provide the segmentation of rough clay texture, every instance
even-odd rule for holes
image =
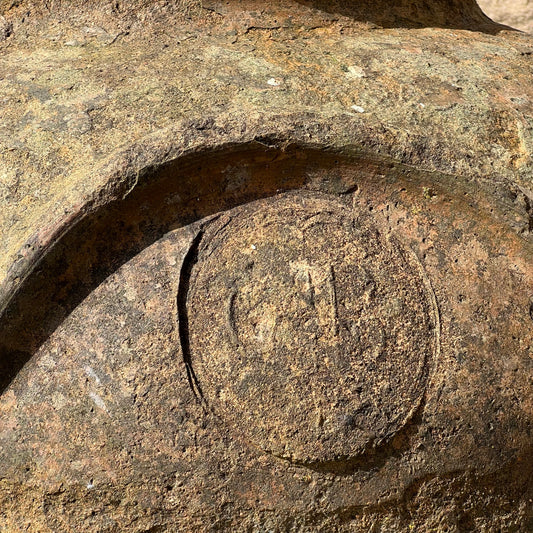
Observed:
[[[387,242],[360,217],[335,200],[301,194],[254,203],[234,218],[217,221],[197,250],[197,265],[191,272],[187,302],[190,366],[202,398],[264,451],[300,464],[319,464],[354,457],[388,440],[402,428],[420,404],[430,358],[435,355],[437,320],[433,317],[432,298],[427,296],[414,260],[391,239]],[[218,335],[204,334],[213,327]]]
[[[472,2],[394,3],[259,2],[69,2],[0,2],[0,248],[0,531],[74,531],[531,531],[533,527],[533,394],[533,102],[531,37],[491,23]]]
[[[480,0],[479,4],[486,14],[496,21],[529,33],[533,33],[533,2],[530,0]]]

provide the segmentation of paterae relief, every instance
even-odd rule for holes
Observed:
[[[180,296],[187,307],[190,363],[200,393],[214,410],[260,449],[300,464],[351,459],[391,439],[419,406],[425,387],[430,363],[437,350],[438,317],[430,287],[424,281],[413,253],[404,249],[393,235],[383,236],[372,224],[371,217],[351,210],[337,198],[307,193],[282,195],[229,212],[207,226],[194,254],[195,264],[191,266],[188,294]]]

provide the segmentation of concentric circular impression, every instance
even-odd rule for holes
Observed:
[[[198,246],[196,263],[191,267],[187,299],[190,363],[204,398],[214,411],[251,443],[269,453],[303,465],[353,458],[389,439],[406,423],[419,404],[426,384],[428,362],[436,347],[436,321],[431,297],[417,260],[394,239],[385,237],[367,222],[356,222],[352,212],[337,200],[325,196],[288,194],[257,202],[226,214],[208,226]]]

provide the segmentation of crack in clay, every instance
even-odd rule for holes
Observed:
[[[179,340],[183,359],[186,367],[188,383],[195,396],[202,405],[205,406],[205,399],[200,385],[193,369],[190,350],[189,337],[189,324],[187,306],[187,298],[189,290],[190,276],[192,268],[197,259],[199,250],[199,246],[204,234],[204,228],[201,227],[192,242],[183,260],[180,272],[177,297],[177,306],[178,322]]]

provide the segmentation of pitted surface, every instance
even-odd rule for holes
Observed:
[[[187,304],[192,368],[203,396],[212,409],[253,443],[265,451],[302,464],[352,458],[389,439],[405,424],[421,401],[427,375],[427,364],[436,347],[435,322],[431,300],[415,259],[394,237],[382,235],[366,217],[357,216],[339,201],[327,197],[289,194],[255,203],[212,222],[198,246],[196,264],[192,267]]]
[[[482,21],[463,0],[350,1],[166,0],[159,2],[0,0],[8,31],[0,32],[0,234],[0,310],[7,306],[0,324],[0,527],[1,531],[247,531],[533,531],[533,457],[531,453],[533,350],[531,299],[533,292],[533,132],[532,37]],[[363,271],[382,282],[380,296],[402,276],[425,321],[412,327],[415,338],[440,331],[439,354],[387,351],[408,327],[387,333],[385,349],[368,323],[357,338],[343,325],[360,311],[387,327],[387,308],[377,299],[361,304]],[[238,266],[238,246],[249,229],[271,245],[279,235],[293,242],[270,260],[254,239],[263,261],[234,282],[241,292],[222,301],[210,296],[216,312],[201,333],[195,313],[221,280],[203,270],[209,260],[218,270]],[[325,220],[323,234],[304,247],[296,233],[304,199],[286,211],[263,232],[255,212],[267,203],[236,207],[285,191],[301,191],[309,205],[332,208],[342,224]],[[282,337],[263,335],[275,347],[265,355],[246,320],[252,316],[260,326],[266,302],[277,318],[291,317],[302,324]],[[250,363],[264,361],[249,378],[265,396],[265,405],[239,400],[238,379]],[[385,274],[364,263],[356,234],[371,242]],[[192,368],[210,409],[204,409],[191,390]],[[215,372],[225,348],[236,361],[223,375]],[[329,265],[335,277],[337,316],[327,289]],[[354,382],[365,374],[362,391],[341,384],[350,371]],[[430,301],[434,292],[440,327],[434,327]],[[248,361],[224,338],[234,333]],[[339,195],[338,201],[311,195],[310,190]],[[202,334],[216,344],[211,361]],[[398,397],[378,385],[393,380]],[[365,335],[378,347],[376,355],[363,345]],[[233,256],[225,232],[236,231]],[[204,287],[194,285],[190,275],[206,278]],[[308,278],[313,282],[315,308],[309,296]],[[222,384],[229,393],[224,399],[215,395]],[[379,400],[392,402],[389,411],[380,410]],[[366,418],[354,419],[364,401]],[[294,361],[282,356],[296,345]],[[299,393],[283,404],[291,387]],[[350,287],[341,275],[355,275]],[[354,201],[354,215],[343,204]]]

